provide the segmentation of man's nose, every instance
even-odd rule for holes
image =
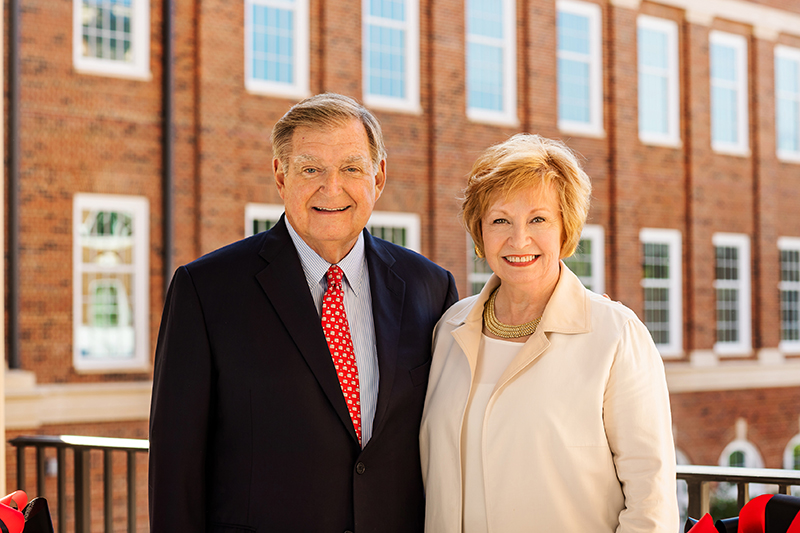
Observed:
[[[331,196],[335,196],[341,192],[345,177],[337,170],[333,170],[328,172],[324,181],[322,188],[325,193]]]

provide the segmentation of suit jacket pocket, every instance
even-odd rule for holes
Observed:
[[[428,381],[431,364],[431,360],[428,360],[423,364],[409,371],[410,376],[414,387],[418,387],[423,385],[427,383]]]
[[[257,530],[252,527],[244,525],[228,524],[224,524],[216,523],[210,525],[209,531],[213,533],[253,533]]]

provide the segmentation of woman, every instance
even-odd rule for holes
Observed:
[[[578,533],[675,533],[678,529],[674,453],[668,395],[662,361],[646,327],[626,307],[590,292],[560,260],[574,253],[588,212],[591,184],[572,153],[563,144],[534,135],[520,134],[486,151],[473,166],[462,205],[462,218],[475,243],[477,255],[485,257],[494,274],[479,295],[459,301],[440,319],[434,334],[434,353],[421,430],[422,465],[426,491],[426,531],[433,533],[516,532]]]

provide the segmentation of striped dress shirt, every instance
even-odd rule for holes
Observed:
[[[358,366],[362,431],[362,448],[366,446],[372,434],[379,384],[379,373],[370,287],[363,233],[361,233],[352,250],[338,264],[344,273],[343,289],[345,310],[350,328],[356,362]],[[327,288],[327,271],[331,265],[308,246],[285,218],[287,228],[299,256],[317,312],[321,317],[323,297]]]

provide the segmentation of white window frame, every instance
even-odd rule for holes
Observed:
[[[149,203],[145,197],[80,193],[76,193],[73,198],[73,364],[77,372],[100,372],[139,371],[148,370],[151,350],[149,327],[149,285]],[[81,355],[78,340],[83,314],[83,273],[87,270],[83,263],[80,230],[82,222],[82,211],[86,209],[132,212],[134,229],[133,268],[134,288],[131,297],[133,301],[132,320],[134,331],[134,353],[132,358],[105,358],[89,359]]]
[[[589,70],[589,91],[590,121],[587,123],[563,119],[559,116],[558,123],[559,131],[581,135],[600,137],[605,135],[603,124],[603,92],[602,61],[602,29],[601,25],[602,13],[599,5],[575,0],[557,0],[556,4],[557,12],[564,12],[571,13],[589,18],[590,37]],[[563,56],[569,59],[574,54],[567,52],[561,52],[556,44],[557,60]]]
[[[677,23],[673,21],[640,14],[637,19],[637,62],[639,81],[638,85],[639,97],[639,138],[642,143],[665,146],[676,147],[681,145],[680,133],[679,82],[678,35]],[[665,34],[667,38],[667,66],[665,75],[667,79],[667,92],[665,106],[667,114],[667,131],[663,133],[643,130],[641,118],[642,91],[641,74],[648,69],[642,65],[641,58],[642,51],[638,37],[638,30],[646,30]]]
[[[417,213],[402,212],[374,211],[365,227],[378,226],[402,228],[406,230],[406,247],[421,254],[421,222],[420,217]],[[244,237],[253,236],[253,220],[269,220],[277,222],[284,213],[285,209],[283,205],[277,204],[248,203],[245,207],[244,228]]]
[[[778,110],[779,93],[777,80],[778,66],[778,59],[781,58],[796,62],[798,63],[798,69],[800,72],[800,49],[796,48],[792,48],[784,45],[776,45],[774,52],[775,56],[775,91],[776,107],[776,138],[777,156],[780,160],[788,162],[800,162],[800,145],[797,146],[795,150],[788,150],[779,148],[778,135],[778,119],[779,108]],[[800,114],[794,117],[800,128]],[[794,96],[800,105],[800,94]]]
[[[738,267],[739,279],[735,281],[731,280],[713,280],[715,310],[715,336],[717,331],[716,322],[716,289],[729,288],[737,288],[739,296],[737,310],[739,318],[739,340],[735,342],[723,342],[715,341],[714,351],[720,355],[739,356],[746,356],[752,354],[751,334],[752,327],[751,318],[751,293],[750,240],[749,236],[741,234],[715,233],[712,238],[713,247],[733,247],[738,248]],[[714,250],[714,267],[716,270],[716,250]]]
[[[85,57],[82,52],[83,48],[82,22],[83,18],[83,0],[73,0],[73,65],[76,71],[81,73],[148,81],[152,79],[150,68],[150,0],[133,0],[131,27],[133,62],[127,62],[102,58]]]
[[[363,23],[362,28],[362,90],[364,104],[369,107],[383,110],[415,113],[421,113],[420,98],[419,18],[419,0],[403,0],[405,6],[406,20],[402,22],[370,15],[369,0],[362,0]],[[406,95],[401,98],[382,95],[370,94],[368,90],[369,84],[369,29],[372,25],[396,29],[404,31],[406,37],[404,57],[405,65],[405,79]]]
[[[663,244],[668,246],[669,268],[670,275],[667,280],[647,279],[641,279],[641,285],[643,289],[650,287],[668,288],[669,293],[669,332],[670,342],[666,344],[655,343],[662,357],[679,357],[683,355],[683,322],[682,311],[683,307],[682,296],[682,235],[679,230],[669,229],[641,228],[639,237],[641,243]]]
[[[598,225],[585,225],[580,236],[580,240],[586,240],[591,242],[592,255],[590,259],[592,272],[589,281],[592,291],[599,294],[603,294],[605,290],[604,284],[605,278],[605,271],[604,230],[602,226]],[[585,279],[581,281],[585,284]]]
[[[743,453],[745,458],[745,468],[764,468],[763,459],[757,448],[748,440],[739,439],[735,439],[728,444],[723,450],[718,461],[719,466],[726,467],[730,466],[729,461],[730,455],[738,451]]]
[[[778,247],[779,251],[800,251],[800,238],[792,237],[779,237],[778,242]],[[779,340],[779,350],[786,354],[800,354],[800,340],[794,341]],[[800,292],[800,282],[780,281],[778,287],[780,292],[787,291],[796,291]]]
[[[309,56],[309,0],[245,0],[244,15],[245,36],[244,41],[244,55],[245,87],[247,91],[256,94],[294,98],[300,99],[310,95],[309,82],[310,61]],[[295,24],[293,37],[294,41],[294,68],[295,78],[293,83],[285,83],[259,79],[254,78],[252,73],[253,39],[253,29],[252,10],[254,5],[264,6],[293,11]]]
[[[789,470],[795,470],[794,459],[794,449],[800,445],[800,434],[797,434],[791,439],[785,448],[784,452],[783,461],[783,468]]]
[[[709,35],[709,84],[711,107],[711,117],[710,121],[712,148],[716,152],[733,155],[746,156],[750,154],[749,145],[748,83],[748,74],[747,42],[746,38],[740,35],[726,33],[712,30]],[[712,45],[719,45],[734,48],[737,56],[736,65],[740,75],[735,82],[736,98],[736,109],[737,117],[736,128],[738,141],[734,143],[716,140],[714,136],[713,115],[714,102],[713,97],[713,89],[716,84],[714,78],[710,76],[712,71],[711,62],[713,57],[711,51]]]
[[[474,122],[498,125],[517,126],[519,122],[517,114],[517,89],[516,4],[515,0],[502,0],[503,8],[503,39],[495,39],[483,36],[468,34],[468,22],[469,14],[465,3],[465,65],[467,100],[467,118]],[[468,45],[473,42],[479,44],[484,44],[501,47],[503,51],[503,95],[504,109],[500,111],[469,107],[469,81]]]

